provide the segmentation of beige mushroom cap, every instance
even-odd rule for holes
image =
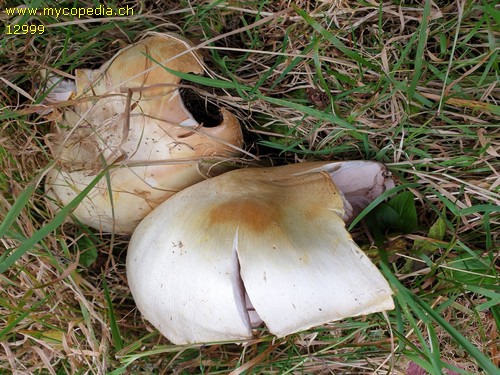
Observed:
[[[47,174],[46,189],[52,207],[64,206],[77,196],[95,177],[98,171],[107,166],[113,166],[109,170],[110,187],[106,179],[102,179],[72,214],[85,224],[106,232],[131,233],[142,218],[155,207],[176,192],[206,178],[208,174],[217,174],[228,168],[217,164],[238,154],[243,142],[240,126],[237,118],[224,108],[220,110],[221,121],[218,125],[209,127],[197,121],[185,107],[178,88],[181,79],[168,72],[163,66],[176,71],[200,74],[203,70],[199,57],[189,49],[191,45],[177,36],[162,34],[146,38],[134,45],[124,48],[99,70],[81,70],[76,72],[76,98],[81,100],[75,106],[65,109],[62,122],[58,123],[54,133],[49,139],[52,151],[60,166]]]
[[[129,286],[140,311],[160,332],[176,344],[248,339],[252,337],[252,326],[261,320],[274,335],[283,336],[338,319],[393,309],[392,290],[375,266],[353,241],[344,225],[344,205],[355,195],[344,196],[334,182],[336,172],[356,166],[364,170],[365,180],[359,179],[357,188],[365,194],[374,188],[383,191],[393,183],[382,164],[367,162],[341,162],[337,163],[308,163],[272,168],[255,168],[232,171],[189,187],[160,205],[143,220],[133,234],[127,254],[127,274]]]

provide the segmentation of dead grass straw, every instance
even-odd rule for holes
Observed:
[[[56,214],[45,206],[42,175],[52,160],[44,138],[50,131],[51,120],[32,111],[40,100],[38,74],[41,68],[71,74],[77,67],[96,68],[123,46],[137,40],[145,31],[180,33],[197,42],[215,81],[228,83],[226,87],[213,90],[221,102],[238,114],[246,129],[247,152],[276,165],[306,160],[375,159],[388,163],[398,180],[414,194],[419,226],[410,234],[393,234],[377,247],[362,226],[355,227],[353,237],[368,250],[387,254],[391,272],[408,291],[418,296],[496,366],[500,364],[498,329],[500,321],[498,286],[499,214],[500,91],[498,85],[498,8],[483,2],[410,2],[406,4],[336,1],[192,2],[123,2],[118,5],[134,7],[134,16],[106,18],[11,17],[1,10],[2,30],[0,60],[0,222],[7,223],[0,233],[0,263],[30,239],[34,244],[0,275],[0,372],[19,374],[221,373],[304,374],[405,374],[410,363],[415,363],[433,373],[444,367],[461,374],[489,372],[468,347],[451,337],[446,327],[420,313],[411,297],[398,297],[398,309],[385,318],[380,314],[333,323],[279,340],[263,330],[256,333],[256,338],[247,343],[181,347],[172,346],[138,314],[127,287],[124,265],[127,237],[105,235],[77,225],[63,224],[40,236]],[[46,25],[44,35],[9,35],[5,27],[20,22]],[[37,5],[59,6],[48,0]],[[92,2],[82,1],[79,6],[94,6]]]

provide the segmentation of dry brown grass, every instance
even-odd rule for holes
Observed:
[[[139,316],[127,287],[124,262],[128,238],[97,233],[67,223],[41,237],[40,233],[54,217],[44,202],[43,175],[52,159],[43,138],[50,130],[50,121],[35,112],[39,69],[52,68],[71,75],[76,67],[94,68],[146,31],[179,32],[198,42],[213,76],[242,89],[218,90],[219,100],[237,113],[246,129],[247,150],[262,160],[278,164],[313,159],[375,159],[388,163],[398,180],[414,194],[420,226],[409,234],[394,234],[378,248],[388,251],[392,270],[404,286],[421,297],[496,365],[500,364],[498,329],[500,311],[490,303],[498,297],[498,284],[499,214],[500,92],[498,85],[498,13],[488,15],[484,5],[460,2],[431,4],[427,27],[422,30],[423,1],[405,4],[336,1],[202,2],[174,2],[144,1],[140,7],[130,2],[137,14],[122,19],[69,19],[37,18],[47,26],[44,35],[16,36],[2,33],[0,59],[0,223],[20,205],[19,214],[1,235],[0,254],[11,254],[30,238],[37,242],[0,276],[0,373],[31,374],[103,374],[107,373],[214,374],[234,373],[306,374],[405,374],[409,360],[433,362],[423,345],[438,351],[436,356],[468,373],[483,373],[476,359],[438,324],[423,318],[398,299],[401,308],[386,317],[378,315],[338,322],[278,340],[261,330],[250,343],[181,347],[173,346]],[[364,226],[357,226],[352,234],[367,250],[376,248]],[[441,216],[446,230],[442,238],[432,238],[428,230]],[[97,249],[98,256],[89,267],[78,261],[88,248]],[[16,23],[2,11],[0,18],[5,25]],[[431,244],[422,251],[416,249],[420,239]],[[22,202],[31,185],[36,189]],[[115,320],[119,335],[111,331]]]

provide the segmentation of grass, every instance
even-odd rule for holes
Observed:
[[[299,374],[303,373],[404,374],[416,363],[429,373],[498,374],[499,359],[500,291],[498,287],[500,152],[499,28],[500,10],[487,2],[371,2],[257,1],[169,2],[143,1],[132,16],[109,18],[10,17],[1,11],[0,92],[0,373],[69,374],[173,373],[178,374]],[[399,190],[411,192],[419,225],[408,233],[390,233],[376,242],[362,219],[351,230],[356,242],[375,258],[395,291],[395,311],[335,322],[283,338],[274,338],[262,329],[247,343],[217,343],[201,346],[173,346],[139,316],[126,284],[124,261],[128,237],[98,233],[82,225],[64,224],[72,206],[56,214],[49,210],[44,199],[43,176],[54,161],[44,140],[52,121],[34,111],[41,98],[36,89],[39,70],[49,67],[72,75],[75,68],[96,68],[125,45],[131,43],[147,30],[181,33],[198,43],[214,80],[183,77],[213,86],[224,104],[237,114],[245,128],[247,161],[257,158],[279,164],[313,160],[370,159],[387,163],[398,181]],[[44,35],[7,35],[6,25],[29,22],[45,24]],[[37,1],[32,6],[58,6],[52,1]],[[79,6],[96,6],[92,1],[80,1]]]

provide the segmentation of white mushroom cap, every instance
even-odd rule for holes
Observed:
[[[262,320],[274,335],[283,336],[334,320],[392,309],[393,304],[391,288],[378,270],[352,240],[342,220],[344,199],[332,180],[331,172],[350,167],[349,162],[335,163],[308,163],[272,168],[235,170],[192,186],[178,193],[150,213],[139,225],[132,236],[127,255],[127,278],[136,304],[146,319],[175,344],[247,339],[252,337],[252,325]],[[387,176],[376,178],[386,173],[385,167],[379,163],[364,163],[366,183],[380,182],[383,189],[392,182]]]
[[[47,174],[46,191],[53,207],[64,206],[77,196],[95,177],[98,171],[105,166],[113,166],[109,171],[110,187],[105,179],[101,180],[73,213],[77,219],[85,224],[106,232],[131,233],[142,218],[156,206],[178,191],[206,178],[209,168],[212,175],[228,169],[221,166],[212,168],[213,164],[237,155],[243,144],[241,129],[237,118],[224,108],[220,110],[220,125],[209,126],[199,123],[185,107],[178,88],[181,79],[167,71],[162,66],[176,71],[200,74],[203,70],[199,57],[188,49],[189,45],[184,40],[172,35],[161,34],[150,37],[122,50],[99,70],[76,70],[76,105],[64,109],[62,121],[57,124],[55,132],[49,139],[52,151],[60,166]],[[67,81],[63,81],[65,87],[71,87]],[[111,190],[112,200],[108,197]]]

